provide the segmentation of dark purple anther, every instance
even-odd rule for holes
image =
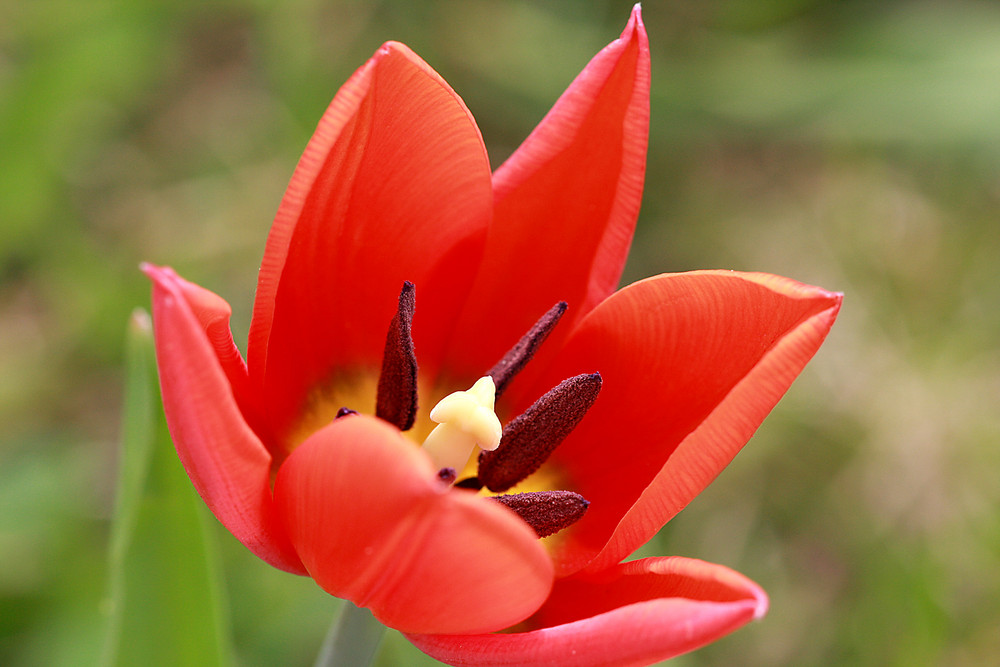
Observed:
[[[563,315],[567,308],[567,302],[559,302],[543,315],[533,326],[518,342],[487,374],[492,377],[496,386],[496,396],[500,396],[510,381],[525,365],[532,357]]]
[[[569,491],[545,491],[495,496],[492,499],[508,507],[533,528],[539,537],[545,537],[561,530],[580,520],[586,512],[590,503],[580,495]]]
[[[536,401],[531,407],[504,427],[499,447],[495,450],[481,452],[478,462],[478,477],[486,487],[495,492],[502,492],[512,487],[536,471],[577,425],[595,401],[602,386],[602,379],[599,373],[579,375],[565,380]]]
[[[376,416],[396,426],[404,432],[413,426],[417,410],[417,363],[411,330],[415,304],[415,291],[413,283],[405,281],[398,299],[398,309],[390,325],[386,340],[382,365],[377,387]]]

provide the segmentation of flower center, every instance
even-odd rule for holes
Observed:
[[[450,468],[460,472],[477,446],[484,451],[495,451],[501,442],[502,426],[494,411],[496,388],[493,378],[487,375],[477,381],[469,390],[455,392],[445,397],[430,411],[429,418],[438,424],[425,440],[422,446],[438,469]]]
[[[543,538],[579,521],[586,513],[589,502],[576,492],[557,490],[502,494],[533,474],[547,459],[583,418],[598,396],[603,382],[600,373],[584,374],[568,378],[540,398],[527,410],[503,427],[495,412],[495,401],[513,378],[530,360],[566,311],[567,304],[561,301],[546,312],[502,359],[468,389],[447,395],[430,411],[429,418],[438,424],[424,440],[423,446],[439,471],[436,477],[442,483],[458,489],[477,491],[485,488],[497,495],[489,497],[513,510]],[[417,408],[417,363],[411,332],[415,306],[414,284],[405,282],[401,291],[396,312],[389,327],[378,384],[375,415],[405,431],[414,425]],[[476,475],[458,479],[478,450]]]

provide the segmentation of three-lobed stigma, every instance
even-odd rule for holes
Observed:
[[[493,378],[487,375],[477,381],[469,390],[455,392],[442,399],[430,412],[429,418],[438,424],[425,440],[422,446],[437,468],[450,468],[462,470],[476,448],[489,451],[496,449],[501,442],[502,426],[494,411],[496,390]]]

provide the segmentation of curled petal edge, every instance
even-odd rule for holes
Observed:
[[[558,581],[548,602],[526,625],[545,620],[572,619],[555,625],[545,625],[529,631],[471,636],[406,635],[415,646],[436,659],[455,666],[594,667],[601,665],[647,665],[697,649],[767,614],[768,597],[757,584],[729,568],[697,560],[676,557],[644,559],[618,565],[591,578],[572,578]]]
[[[178,277],[171,269],[144,264],[141,268],[153,282],[153,314],[155,342],[163,403],[169,429],[180,459],[200,496],[218,519],[236,538],[261,559],[279,569],[301,575],[307,574],[274,512],[270,486],[271,456],[242,414],[234,392],[233,380],[239,381],[242,361],[234,347],[230,349],[231,336],[222,336],[220,326],[228,329],[229,307],[220,297]]]

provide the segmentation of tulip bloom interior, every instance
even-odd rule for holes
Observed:
[[[365,607],[428,654],[451,664],[649,664],[701,646],[766,613],[767,597],[754,582],[722,566],[674,556],[622,562],[700,492],[734,457],[822,343],[840,308],[841,295],[768,274],[709,271],[654,276],[616,291],[637,218],[643,186],[649,118],[649,47],[637,5],[620,37],[596,55],[517,151],[492,174],[479,130],[463,101],[439,75],[404,45],[388,42],[342,86],[321,120],[291,179],[266,242],[244,362],[230,332],[228,303],[163,266],[143,265],[153,284],[154,328],[164,407],[178,453],[198,493],[225,526],[256,555],[281,570],[312,577],[325,591]]]

